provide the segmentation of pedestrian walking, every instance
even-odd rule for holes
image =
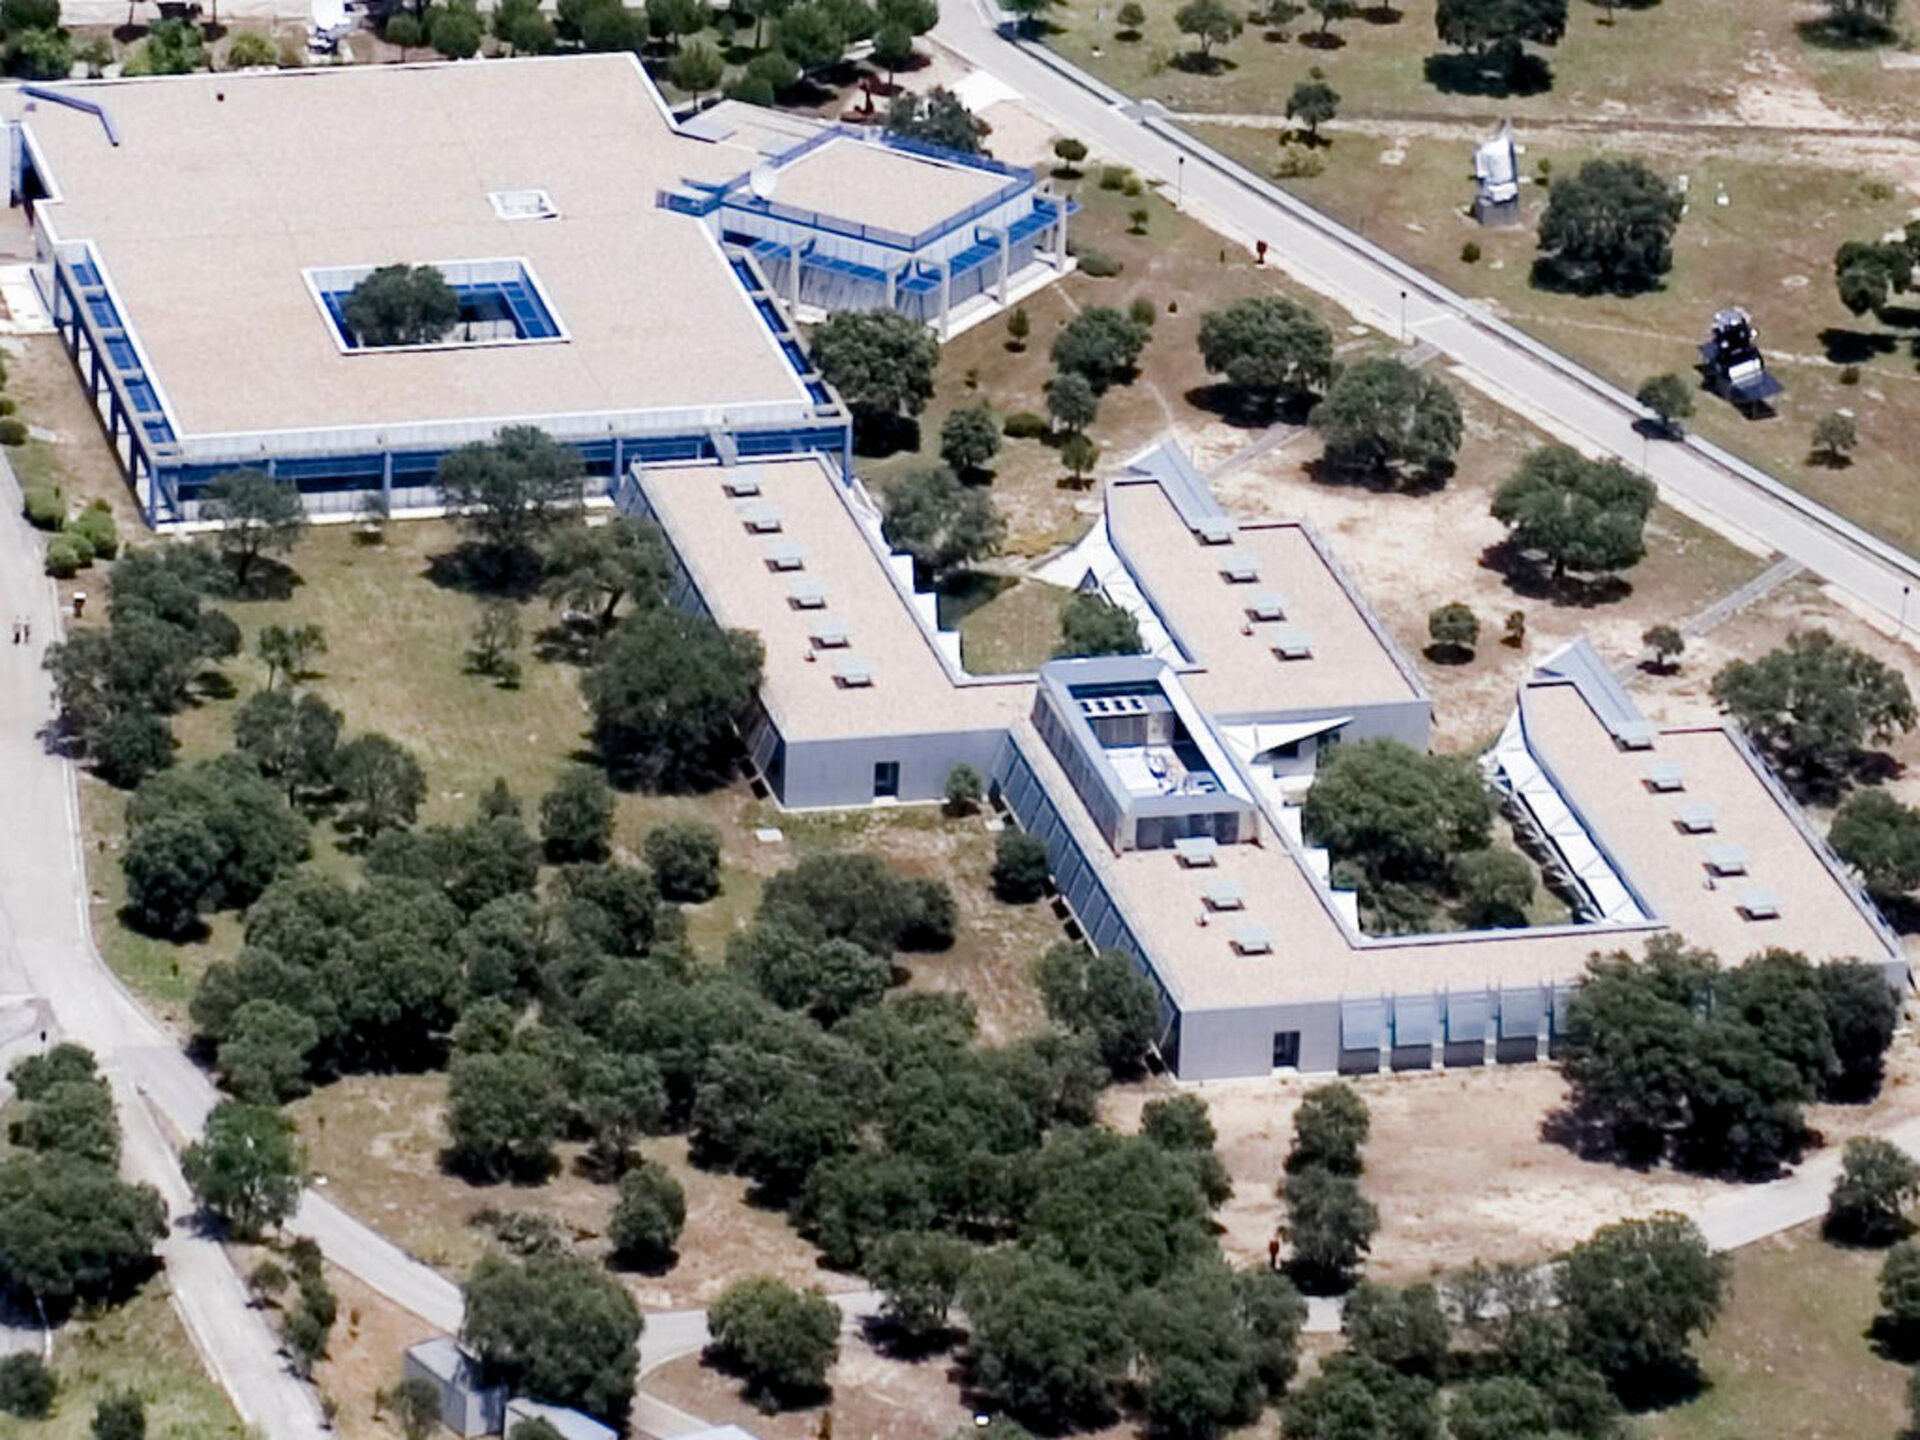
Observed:
[[[28,619],[22,621],[21,634],[21,638],[22,642],[30,645],[31,641],[31,621]]]
[[[12,643],[18,645],[21,640],[21,625],[20,621],[17,617],[12,624]]]

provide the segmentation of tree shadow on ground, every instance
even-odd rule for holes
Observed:
[[[131,903],[120,907],[117,913],[118,920],[125,928],[139,935],[171,945],[186,945],[205,941],[212,932],[203,917],[195,916],[191,922],[177,931],[151,925]]]
[[[1313,483],[1334,487],[1362,490],[1377,494],[1398,494],[1414,497],[1429,495],[1444,489],[1456,469],[1451,463],[1414,470],[1391,467],[1333,465],[1322,456],[1309,462],[1302,468]]]
[[[1467,665],[1474,659],[1475,651],[1473,647],[1457,643],[1436,641],[1424,646],[1422,654],[1432,663],[1449,668]]]
[[[1298,38],[1298,43],[1304,47],[1325,51],[1334,51],[1345,47],[1347,42],[1344,36],[1335,31],[1330,29],[1303,32]]]
[[[529,600],[537,595],[543,571],[539,553],[530,546],[502,554],[493,547],[469,540],[429,557],[423,578],[438,588],[491,599]]]
[[[1661,291],[1666,287],[1662,276],[1625,276],[1601,273],[1595,270],[1573,267],[1556,256],[1542,255],[1534,260],[1529,273],[1529,283],[1534,288],[1551,293],[1583,297],[1606,296],[1629,298]]]
[[[755,1381],[747,1367],[739,1363],[718,1342],[707,1344],[700,1354],[703,1366],[741,1382],[742,1397],[764,1414],[771,1415],[783,1410],[804,1409],[823,1403],[831,1396],[831,1390],[825,1385],[798,1387],[764,1385]]]
[[[199,672],[192,681],[190,702],[196,705],[211,701],[228,701],[234,699],[238,693],[236,683],[223,671],[211,667]]]
[[[1241,387],[1223,381],[1193,387],[1184,392],[1183,398],[1190,405],[1238,429],[1264,431],[1276,425],[1303,426],[1312,407],[1310,400],[1288,401],[1270,404]]]
[[[1830,16],[1803,20],[1794,26],[1802,42],[1816,48],[1847,52],[1859,52],[1882,48],[1897,40],[1897,33],[1890,27],[1862,21],[1851,24],[1836,20]]]
[[[1552,89],[1553,73],[1550,64],[1540,56],[1524,52],[1510,63],[1494,58],[1456,52],[1444,52],[1427,56],[1422,64],[1425,79],[1444,94],[1479,96],[1489,98],[1512,98],[1539,95]]]
[[[1175,57],[1169,62],[1172,67],[1188,74],[1211,76],[1237,70],[1237,62],[1218,54],[1201,55],[1198,51],[1186,51]]]
[[[537,630],[533,637],[533,654],[544,662],[586,666],[595,663],[604,636],[597,623],[587,618],[564,615],[553,623]]]
[[[236,574],[230,573],[224,598],[243,601],[286,601],[291,599],[296,588],[304,585],[305,581],[291,566],[267,556],[258,556],[252,562],[244,584]]]
[[[483,1164],[449,1146],[440,1152],[438,1159],[441,1172],[477,1188],[487,1188],[504,1184],[523,1189],[543,1187],[560,1172],[560,1160],[550,1153],[538,1159],[528,1158],[510,1162],[500,1168]]]
[[[1507,539],[1485,547],[1479,565],[1500,575],[1510,592],[1525,598],[1545,601],[1559,607],[1588,609],[1620,603],[1632,595],[1634,586],[1622,575],[1583,576],[1565,573],[1557,577]]]
[[[1549,1112],[1542,1120],[1537,1133],[1543,1142],[1563,1148],[1583,1160],[1610,1164],[1643,1173],[1650,1171],[1660,1162],[1665,1149],[1664,1136],[1655,1135],[1624,1137],[1611,1125],[1600,1119],[1583,1114],[1576,1105],[1568,1104]]]
[[[877,1352],[890,1359],[904,1363],[918,1363],[950,1351],[964,1337],[964,1332],[950,1325],[924,1335],[909,1332],[895,1321],[883,1315],[867,1316],[860,1324],[867,1341]]]
[[[1019,582],[1014,577],[973,571],[960,571],[942,579],[935,588],[939,627],[956,631],[967,617],[1015,587]]]
[[[1843,365],[1858,365],[1867,363],[1876,357],[1893,353],[1899,347],[1900,337],[1889,333],[1864,331],[1838,327],[1829,327],[1820,331],[1817,337],[1823,346],[1825,357],[1831,363]]]
[[[856,416],[854,428],[854,451],[864,459],[882,459],[897,453],[917,451],[921,444],[921,430],[917,418],[893,412],[861,412]]]
[[[1367,24],[1375,26],[1385,26],[1400,23],[1405,17],[1405,12],[1393,5],[1384,3],[1368,6],[1358,10],[1354,13]]]

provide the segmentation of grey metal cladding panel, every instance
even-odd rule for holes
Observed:
[[[1393,1010],[1393,1034],[1395,1047],[1428,1046],[1437,1043],[1440,1015],[1440,1002],[1438,997],[1430,996],[1396,997]]]
[[[1536,1038],[1540,1036],[1547,1012],[1546,996],[1539,987],[1531,987],[1523,989],[1504,989],[1500,996],[1499,1036],[1501,1040]]]
[[[1449,1043],[1483,1042],[1487,1039],[1491,1012],[1490,996],[1483,992],[1467,992],[1446,996],[1446,1021],[1447,1039]]]
[[[1387,1002],[1383,1000],[1351,1000],[1341,1002],[1341,1047],[1346,1050],[1377,1050],[1383,1046],[1387,1020]]]
[[[1565,984],[1556,984],[1552,989],[1551,1033],[1558,1035],[1564,1034],[1566,1030],[1569,1005],[1577,987]]]

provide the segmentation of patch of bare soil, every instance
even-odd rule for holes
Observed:
[[[339,1316],[330,1338],[327,1359],[316,1368],[315,1383],[325,1400],[334,1406],[332,1428],[347,1440],[392,1440],[401,1430],[391,1414],[382,1412],[377,1395],[399,1381],[404,1350],[436,1333],[432,1326],[343,1271],[329,1265],[326,1277],[339,1302]]]

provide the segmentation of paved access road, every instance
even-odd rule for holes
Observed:
[[[1000,79],[1061,129],[1085,141],[1099,158],[1112,158],[1165,183],[1174,197],[1199,220],[1244,246],[1264,239],[1272,263],[1386,334],[1426,342],[1439,350],[1462,378],[1571,444],[1647,468],[1668,501],[1723,529],[1732,529],[1793,560],[1890,619],[1904,615],[1903,587],[1920,588],[1920,564],[1698,438],[1648,444],[1634,426],[1646,413],[1625,394],[1180,131],[1155,102],[1138,103],[1040,49],[1005,37],[989,0],[942,0],[934,38],[971,65]]]

